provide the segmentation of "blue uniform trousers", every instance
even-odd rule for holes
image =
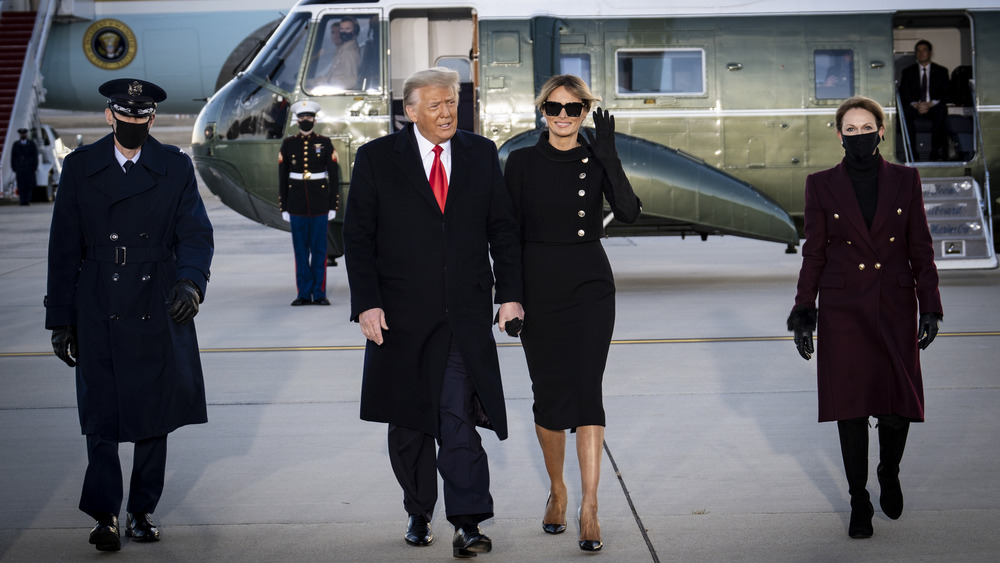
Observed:
[[[437,498],[437,481],[435,468],[443,478],[446,516],[456,527],[480,522],[493,516],[493,500],[489,492],[490,482],[488,460],[475,424],[473,412],[474,388],[457,347],[452,339],[442,386],[439,414],[441,435],[438,441],[437,461],[435,465],[435,437],[416,430],[390,424],[388,431],[388,445],[390,461],[395,475],[404,493],[404,507],[409,515],[421,515],[430,521]]]
[[[326,259],[328,216],[324,214],[316,217],[290,215],[290,221],[296,269],[297,298],[308,300],[318,300],[326,297]]]
[[[30,205],[36,183],[35,170],[30,171],[20,171],[16,172],[17,188],[21,205]]]
[[[119,446],[118,440],[90,433],[87,437],[88,463],[79,508],[96,520],[109,513],[119,516],[123,498],[122,473],[118,452]],[[127,510],[134,514],[153,513],[163,491],[167,450],[167,435],[135,441],[132,472],[130,480]]]

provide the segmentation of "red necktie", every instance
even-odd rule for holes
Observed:
[[[929,101],[929,98],[927,88],[927,68],[922,66],[922,73],[920,85],[921,89],[921,101]]]
[[[429,182],[431,186],[433,193],[442,211],[444,211],[448,188],[448,181],[440,156],[443,149],[441,146],[437,145],[433,147],[434,157],[429,178]]]

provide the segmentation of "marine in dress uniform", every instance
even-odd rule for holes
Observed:
[[[176,147],[163,145],[148,134],[155,117],[156,104],[167,97],[157,85],[142,80],[118,79],[104,83],[99,90],[109,101],[104,115],[113,132],[91,145],[82,146],[66,157],[53,213],[49,245],[45,327],[52,330],[52,345],[57,356],[76,370],[78,408],[82,430],[87,439],[88,461],[79,508],[98,521],[88,540],[102,551],[118,551],[121,546],[118,519],[123,498],[122,475],[118,454],[119,442],[136,443],[128,497],[126,536],[137,542],[158,541],[161,535],[151,518],[164,487],[167,434],[181,426],[208,422],[204,385],[193,318],[205,293],[214,249],[213,230],[199,193],[191,160]]]
[[[279,207],[283,217],[290,223],[295,257],[297,295],[290,305],[297,306],[313,304],[331,305],[326,295],[327,223],[335,218],[339,203],[339,167],[336,152],[329,138],[313,132],[316,114],[321,110],[318,103],[310,101],[299,101],[292,108],[299,124],[299,133],[284,139],[279,154]]]
[[[34,142],[27,137],[28,130],[21,127],[18,131],[20,136],[19,140],[13,144],[11,154],[11,165],[16,177],[20,201],[20,205],[25,206],[30,205],[31,200],[36,181],[36,172],[38,165],[38,149]]]

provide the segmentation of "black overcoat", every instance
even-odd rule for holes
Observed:
[[[207,422],[205,392],[194,322],[181,326],[169,317],[166,303],[177,279],[193,280],[204,296],[214,249],[212,228],[200,196],[190,158],[175,147],[162,145],[150,136],[142,146],[140,157],[126,177],[115,158],[112,134],[76,150],[66,157],[54,207],[49,246],[49,272],[45,327],[76,326],[78,339],[77,394],[82,432],[130,441],[167,434],[182,425]]]
[[[418,151],[412,123],[401,131],[370,142],[358,149],[345,214],[344,236],[346,262],[351,292],[351,321],[357,321],[360,313],[373,308],[383,308],[389,329],[381,346],[367,342],[361,397],[361,419],[386,422],[439,436],[438,414],[442,381],[450,339],[454,337],[475,387],[482,411],[476,413],[478,425],[493,429],[501,440],[507,437],[507,423],[496,346],[492,331],[493,303],[521,302],[522,286],[519,229],[501,171],[494,142],[459,129],[451,141],[452,169],[444,214],[433,197]]]
[[[877,210],[870,229],[866,225],[845,164],[807,176],[804,218],[806,239],[802,247],[802,261],[794,308],[814,307],[818,298],[817,365],[819,422],[894,414],[920,421],[924,420],[924,397],[917,339],[918,313],[943,313],[932,241],[923,204],[920,177],[915,169],[892,164],[879,158]]]

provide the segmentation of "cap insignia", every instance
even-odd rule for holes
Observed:
[[[130,96],[137,96],[142,94],[142,90],[143,88],[142,84],[137,81],[133,81],[128,88],[128,92]]]

